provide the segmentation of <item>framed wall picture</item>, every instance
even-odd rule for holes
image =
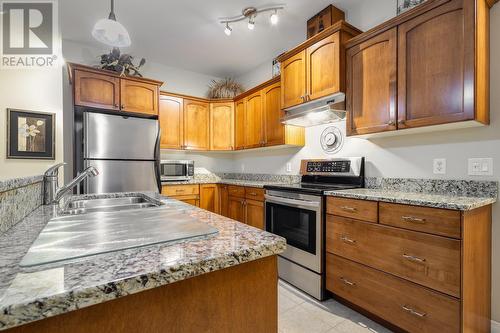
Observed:
[[[42,159],[55,160],[55,113],[50,113],[29,111],[25,110],[7,109],[7,159]]]
[[[409,10],[426,1],[427,0],[397,0],[397,13],[398,15],[403,13]]]

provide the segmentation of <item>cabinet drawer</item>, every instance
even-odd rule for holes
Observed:
[[[162,193],[163,195],[172,196],[177,196],[190,195],[199,194],[199,185],[167,185],[162,187]]]
[[[458,240],[385,226],[328,215],[326,229],[327,234],[326,247],[329,252],[385,272],[390,273],[409,280],[456,297],[460,297],[460,274],[461,242]]]
[[[456,299],[430,290],[415,284],[328,253],[326,259],[326,286],[328,290],[374,314],[409,332],[460,332],[460,302]]]
[[[265,191],[264,189],[251,187],[246,187],[245,190],[245,197],[248,199],[259,201],[264,201],[264,197]]]
[[[327,213],[336,215],[346,217],[352,218],[369,222],[377,223],[378,219],[378,202],[344,198],[336,197],[327,197]]]
[[[245,188],[241,186],[237,186],[229,185],[228,188],[229,196],[244,198],[245,196]]]
[[[391,225],[397,227],[439,235],[457,238],[461,238],[461,219],[460,212],[451,210],[412,206],[397,204],[385,203],[381,202],[379,205],[379,222],[382,224]]]

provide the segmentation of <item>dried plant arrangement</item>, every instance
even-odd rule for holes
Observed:
[[[134,65],[132,61],[133,57],[128,54],[121,54],[120,49],[118,48],[114,48],[109,54],[104,54],[100,56],[100,65],[98,65],[98,68],[103,69],[114,71],[120,73],[120,76],[135,76],[142,77],[139,71],[140,67],[142,67],[146,61],[143,57],[138,65]]]
[[[230,78],[226,78],[219,81],[213,79],[209,87],[208,95],[207,97],[211,99],[218,99],[233,98],[238,95],[244,92],[243,86],[235,81],[234,79]]]

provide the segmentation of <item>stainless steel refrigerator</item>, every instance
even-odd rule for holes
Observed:
[[[83,112],[83,167],[94,166],[100,171],[98,176],[87,179],[84,188],[84,193],[100,193],[146,191],[161,191],[161,184],[159,168],[159,149],[160,131],[157,119],[151,119],[91,112]]]

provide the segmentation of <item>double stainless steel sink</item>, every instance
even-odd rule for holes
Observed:
[[[127,196],[129,197],[106,198],[96,198],[80,199],[69,202],[62,211],[63,214],[68,215],[76,215],[94,212],[108,212],[146,208],[157,207],[160,205],[145,197],[137,196]]]

